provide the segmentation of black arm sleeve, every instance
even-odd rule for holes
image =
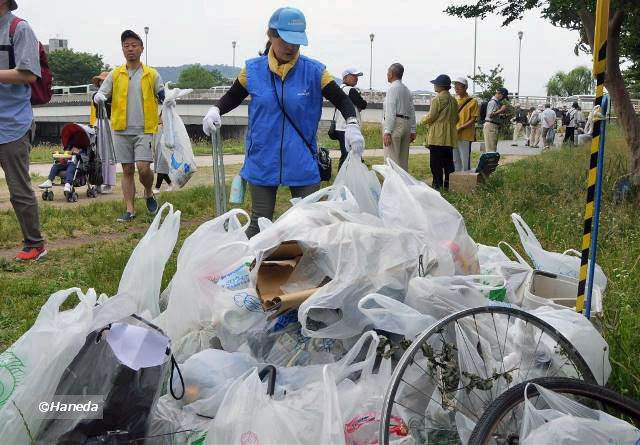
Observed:
[[[325,86],[322,91],[323,97],[332,103],[336,109],[340,111],[345,120],[346,120],[352,117],[356,117],[356,111],[354,105],[346,94],[340,88],[334,80]]]
[[[230,89],[218,100],[216,105],[220,111],[220,115],[223,115],[234,109],[241,104],[244,100],[249,94],[247,90],[243,87],[237,79],[236,79]]]
[[[351,88],[349,92],[349,97],[352,102],[359,110],[363,110],[367,108],[367,103],[362,97],[359,91],[355,88]]]

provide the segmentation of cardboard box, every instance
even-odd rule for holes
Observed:
[[[469,193],[473,191],[478,185],[484,182],[484,177],[479,173],[471,171],[466,171],[464,172],[457,172],[449,174],[449,190],[453,192],[464,193]]]
[[[297,308],[314,293],[320,288],[316,287],[293,293],[285,293],[281,288],[289,279],[303,255],[303,251],[296,241],[286,241],[267,254],[266,258],[261,262],[257,271],[256,290],[265,311],[275,312],[269,318],[273,318],[291,309]],[[326,280],[321,284],[326,284]]]

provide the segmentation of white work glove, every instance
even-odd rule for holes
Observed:
[[[363,152],[365,148],[365,141],[360,129],[360,127],[357,121],[351,121],[347,123],[345,133],[345,145],[348,152],[352,151],[358,155],[362,156]]]
[[[176,106],[176,102],[174,98],[173,100],[172,98],[170,99],[165,99],[162,105],[165,107],[174,107]]]
[[[107,102],[107,98],[102,92],[98,91],[94,96],[94,103],[98,105],[102,104],[106,102]]]
[[[210,108],[203,120],[203,130],[206,135],[210,136],[213,131],[217,128],[221,127],[222,123],[219,108],[215,106]]]

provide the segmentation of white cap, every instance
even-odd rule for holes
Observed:
[[[544,106],[543,104],[539,104],[538,106],[538,110],[544,111],[542,110],[544,110]]]
[[[465,85],[467,88],[468,86],[468,79],[467,81],[466,77],[458,77],[453,79],[453,83],[459,83]]]
[[[346,69],[345,69],[342,74],[342,78],[343,78],[348,75],[352,75],[359,76],[357,77],[363,76],[363,72],[354,67],[350,67]]]

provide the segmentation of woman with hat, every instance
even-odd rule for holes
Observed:
[[[442,188],[448,189],[449,183],[449,175],[455,171],[453,156],[453,148],[457,146],[458,101],[450,94],[451,80],[448,75],[442,74],[431,81],[437,94],[431,101],[429,112],[422,121],[429,126],[426,144],[430,151],[430,167],[433,178],[432,187],[438,190]]]
[[[259,57],[248,60],[231,88],[206,115],[203,121],[203,131],[208,135],[221,125],[221,116],[240,105],[246,97],[250,96],[245,152],[245,162],[240,174],[249,184],[252,202],[251,223],[246,235],[251,237],[259,232],[258,221],[260,217],[273,218],[277,191],[280,185],[289,186],[292,197],[304,197],[318,190],[320,186],[320,177],[318,168],[316,135],[322,111],[323,97],[331,102],[346,120],[345,143],[347,149],[362,154],[364,147],[364,141],[353,104],[332,78],[322,63],[300,54],[299,46],[308,44],[306,32],[306,18],[297,8],[285,7],[275,11],[269,21],[267,34],[268,40],[265,50]]]
[[[110,155],[102,150],[107,148],[100,146],[98,147],[100,159],[102,160],[102,168],[103,182],[98,191],[103,194],[112,194],[112,189],[116,184],[116,165],[108,161]],[[92,96],[90,103],[90,126],[95,127],[97,122],[97,112],[94,100],[95,92]],[[93,85],[99,89],[102,84],[109,74],[107,71],[103,71],[98,75],[93,77],[92,80]],[[111,102],[109,101],[105,103],[107,115],[110,119],[111,111]]]

